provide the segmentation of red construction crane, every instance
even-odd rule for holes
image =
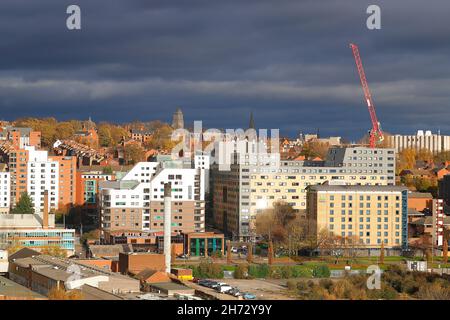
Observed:
[[[358,46],[354,44],[350,44],[351,49],[352,49],[356,64],[359,75],[370,115],[372,124],[372,128],[369,132],[369,143],[371,148],[375,148],[376,144],[382,142],[384,139],[383,133],[382,131],[376,115],[375,108],[369,88],[360,56]]]

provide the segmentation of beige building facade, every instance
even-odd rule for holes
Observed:
[[[379,248],[383,242],[385,248],[407,249],[407,198],[408,192],[407,188],[398,186],[370,186],[316,185],[308,188],[307,204],[308,232],[310,236],[317,236],[323,232],[329,232],[340,239],[351,239],[362,248]]]

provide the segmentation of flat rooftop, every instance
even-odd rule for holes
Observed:
[[[379,186],[357,185],[330,185],[313,185],[308,187],[309,190],[316,191],[340,191],[361,192],[399,192],[409,190],[403,186]]]

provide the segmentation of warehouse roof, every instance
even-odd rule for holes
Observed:
[[[42,299],[46,299],[47,298],[15,282],[4,277],[0,276],[0,296],[12,297],[17,298]]]

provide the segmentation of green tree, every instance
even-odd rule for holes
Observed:
[[[34,214],[34,206],[31,199],[27,192],[23,193],[22,193],[20,198],[18,202],[15,207],[11,210],[11,213],[16,214]]]
[[[105,174],[113,174],[113,170],[111,166],[105,166],[102,171],[104,175]]]

